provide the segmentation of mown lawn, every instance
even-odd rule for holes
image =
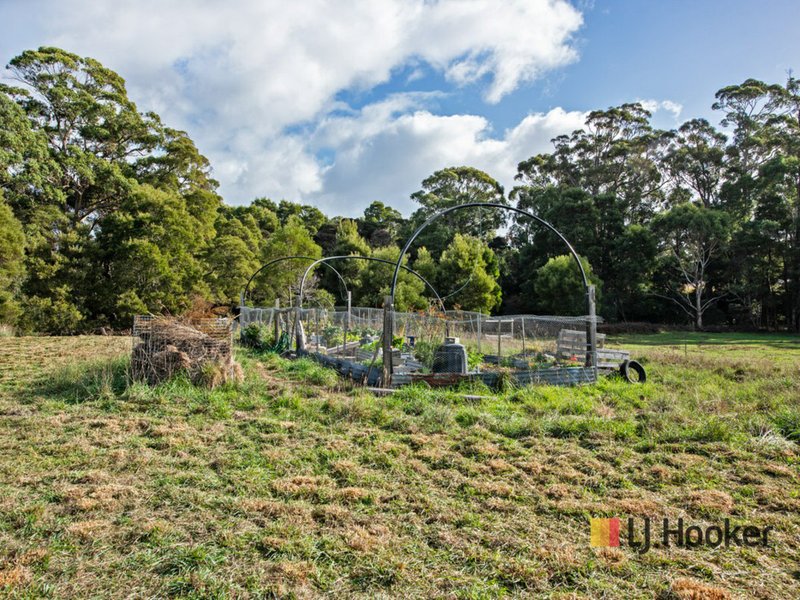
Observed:
[[[240,353],[247,379],[240,385],[207,392],[179,380],[152,389],[126,383],[127,338],[0,338],[0,595],[12,597],[351,597],[752,598],[795,598],[800,580],[800,338],[788,336],[696,335],[682,333],[616,338],[648,367],[648,384],[636,386],[609,379],[590,387],[516,389],[484,400],[467,400],[457,393],[412,388],[382,399],[348,387],[313,363]],[[626,548],[590,548],[589,517],[683,518],[689,524],[749,524],[773,527],[769,547],[656,548],[641,556]]]

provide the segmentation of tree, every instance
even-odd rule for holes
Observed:
[[[494,179],[484,172],[474,168],[462,166],[444,169],[436,172],[422,182],[422,188],[410,196],[422,206],[413,213],[404,235],[408,236],[427,219],[434,214],[444,209],[461,204],[480,202],[508,204],[503,187]],[[488,242],[494,237],[497,229],[506,223],[505,211],[488,208],[475,208],[455,211],[436,221],[426,228],[418,238],[419,245],[427,247],[435,257],[439,257],[456,234],[467,235]]]
[[[340,219],[336,228],[336,237],[331,256],[348,256],[352,255],[363,256],[371,256],[371,249],[368,243],[360,236],[356,222],[350,219]],[[365,261],[340,259],[331,263],[340,272],[347,282],[355,284],[359,278],[362,271],[368,267]],[[325,289],[331,292],[337,290],[340,284],[336,275],[333,271],[328,270],[319,275]]]
[[[211,288],[212,296],[215,301],[233,305],[239,305],[240,295],[249,278],[259,266],[256,252],[246,243],[242,237],[233,235],[224,235],[217,237],[209,252],[206,260],[209,269],[205,278]]]
[[[4,201],[0,191],[0,324],[9,324],[15,321],[19,311],[18,306],[14,298],[24,271],[23,263],[25,238],[23,232],[22,226],[16,219],[11,210]]]
[[[134,311],[180,311],[192,294],[210,295],[210,289],[202,277],[208,272],[209,247],[216,234],[217,212],[221,205],[209,163],[184,132],[164,127],[155,113],[140,113],[128,97],[123,77],[95,61],[53,47],[24,52],[10,61],[9,70],[20,87],[0,87],[0,142],[0,188],[6,191],[13,210],[24,225],[27,239],[26,278],[20,290],[30,306],[58,312],[69,325],[59,326],[57,320],[28,318],[27,327],[38,327],[48,323],[60,331],[109,323],[122,326]]]
[[[552,153],[536,155],[519,164],[516,178],[522,185],[512,190],[511,197],[516,198],[525,189],[547,187],[578,188],[592,196],[610,195],[620,199],[631,222],[643,223],[662,202],[664,182],[661,173],[661,155],[668,137],[666,132],[653,129],[648,121],[652,115],[637,102],[601,111],[592,111],[587,118],[585,129],[553,138],[555,148]]]
[[[185,132],[164,127],[160,153],[142,159],[138,164],[137,181],[148,184],[159,189],[172,190],[180,194],[184,200],[188,211],[199,226],[197,233],[202,236],[204,243],[208,243],[216,234],[214,226],[222,200],[216,192],[219,183],[211,177],[211,168],[208,159],[200,153],[194,143]]]
[[[5,193],[6,201],[20,214],[41,203],[56,202],[61,200],[60,191],[54,188],[50,182],[58,179],[59,169],[49,156],[46,137],[39,131],[34,129],[22,108],[14,102],[8,94],[11,90],[6,86],[0,85],[0,191]]]
[[[628,223],[627,205],[615,196],[608,194],[592,196],[584,190],[573,188],[531,188],[517,192],[519,207],[536,214],[554,226],[589,262],[604,286],[603,302],[599,304],[600,314],[613,319],[623,319],[635,314],[644,296],[644,290],[655,266],[656,244],[648,229],[641,225]],[[545,227],[529,218],[521,216],[516,218],[511,234],[519,250],[513,275],[519,279],[519,291],[530,290],[536,276],[536,270],[550,258],[563,254],[565,250],[564,242]],[[536,310],[535,300],[522,294],[518,305],[524,310]]]
[[[727,180],[722,188],[721,195],[725,208],[742,224],[752,219],[759,220],[758,214],[770,213],[784,215],[774,221],[774,233],[783,243],[781,280],[784,293],[783,319],[790,328],[800,331],[800,253],[796,249],[800,241],[800,82],[791,75],[784,85],[768,84],[751,78],[738,85],[728,86],[717,92],[714,109],[724,111],[723,126],[733,127],[733,142],[728,148],[728,161]],[[769,293],[771,302],[775,297]]]
[[[310,235],[314,236],[322,225],[327,221],[326,217],[318,208],[308,205],[302,205],[284,200],[281,200],[277,207],[272,209],[277,215],[281,223],[285,225],[292,216],[298,217],[308,230]]]
[[[442,253],[437,271],[436,284],[441,295],[447,295],[455,292],[448,301],[464,310],[479,311],[489,313],[501,304],[502,292],[496,280],[499,276],[498,263],[493,251],[480,239],[457,233],[448,248]]]
[[[9,67],[12,77],[25,87],[6,89],[23,109],[38,131],[44,133],[51,156],[59,166],[58,180],[50,182],[63,193],[65,211],[73,224],[96,220],[118,206],[129,190],[137,159],[144,157],[157,148],[160,140],[160,123],[154,114],[141,115],[127,95],[124,79],[92,58],[83,58],[56,48],[44,47],[35,51],[29,50],[11,60]]]
[[[543,314],[556,315],[587,315],[587,303],[585,286],[576,262],[572,255],[559,255],[548,260],[546,264],[537,270],[532,289],[537,307]],[[600,281],[594,276],[590,264],[584,257],[580,257],[581,263],[589,281],[596,286],[596,299],[600,299]]]
[[[72,335],[80,332],[84,326],[85,316],[71,299],[71,291],[65,287],[55,287],[48,297],[35,296],[25,297],[25,309],[18,322],[20,330],[25,333],[38,332],[45,332],[55,335]]]
[[[754,175],[760,166],[776,153],[777,147],[770,138],[769,129],[774,118],[784,101],[784,89],[779,85],[766,83],[753,79],[747,79],[742,84],[727,86],[719,90],[715,95],[716,101],[713,105],[712,109],[723,111],[725,115],[721,123],[724,128],[732,127],[734,131],[733,142],[729,149],[735,167],[740,175]],[[787,88],[791,87],[792,77]]]
[[[322,255],[321,248],[314,242],[307,229],[297,216],[290,216],[287,220],[286,224],[278,228],[273,235],[268,238],[264,246],[260,259],[263,264],[273,259],[286,256],[306,256],[319,259]],[[299,291],[299,282],[308,264],[302,261],[286,261],[277,268],[265,271],[255,279],[251,294],[255,301],[271,302],[279,298],[286,306],[294,302],[294,298]]]
[[[203,277],[207,267],[201,259],[205,245],[202,234],[203,224],[192,216],[185,200],[180,194],[154,188],[148,185],[136,185],[123,207],[106,217],[96,239],[96,245],[92,251],[94,281],[84,286],[94,291],[94,296],[88,304],[94,305],[95,318],[101,317],[118,326],[127,326],[134,314],[167,312],[176,315],[189,307],[194,296],[207,296],[209,291]]]
[[[370,246],[359,233],[357,225],[355,221],[350,219],[340,219],[336,232],[336,242],[334,248],[335,255],[350,255],[352,254],[366,256],[370,255]]]
[[[354,298],[357,304],[364,306],[382,307],[385,296],[389,294],[395,265],[378,262],[368,261],[360,261],[364,263],[364,269],[360,273],[356,284]],[[420,279],[402,268],[399,275],[394,298],[395,310],[406,311],[425,309],[430,305],[429,298],[431,293]],[[375,250],[373,257],[396,262],[401,250],[395,246],[389,246]],[[403,261],[404,266],[408,264],[407,254]]]
[[[665,160],[667,169],[675,184],[677,195],[684,200],[698,199],[707,209],[718,204],[720,187],[724,177],[726,146],[726,137],[720,133],[704,119],[694,119],[683,124],[671,141]]]
[[[404,220],[400,212],[379,201],[374,201],[365,209],[363,218],[358,221],[359,232],[370,244],[374,248],[388,246],[394,244]]]
[[[783,319],[783,304],[786,298],[786,291],[780,284],[784,276],[784,264],[785,230],[780,221],[773,219],[782,215],[757,209],[754,220],[743,224],[731,239],[729,268],[725,274],[731,297],[730,316],[733,325],[745,323],[754,328],[776,329],[786,323]]]
[[[247,207],[231,207],[223,206],[219,212],[215,223],[216,237],[209,246],[205,256],[205,261],[208,266],[205,278],[211,289],[212,297],[215,301],[231,304],[238,304],[241,293],[250,277],[261,266],[259,261],[265,241],[263,230],[265,220],[264,215],[269,213],[274,219],[274,226],[278,227],[276,216],[265,208],[251,205]]]
[[[703,314],[725,294],[719,286],[709,279],[712,263],[724,251],[727,238],[728,216],[721,211],[707,208],[690,203],[684,203],[658,215],[653,222],[653,229],[661,243],[661,265],[668,274],[665,284],[666,294],[655,294],[676,304],[691,318],[698,329],[703,329]]]
[[[424,246],[418,250],[416,259],[413,264],[413,268],[423,277],[432,282],[435,280],[437,268],[437,265],[430,252]]]

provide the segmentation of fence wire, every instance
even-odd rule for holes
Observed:
[[[431,369],[437,348],[450,338],[454,338],[467,349],[471,369],[490,369],[491,365],[520,369],[542,367],[555,364],[584,364],[586,355],[586,333],[590,318],[586,316],[569,317],[564,316],[520,315],[489,316],[478,312],[453,310],[445,312],[394,312],[393,348],[405,361],[423,369]],[[241,307],[239,321],[242,328],[255,324],[269,329],[276,338],[281,331],[289,331],[296,340],[299,322],[307,351],[369,363],[376,355],[381,358],[380,341],[383,333],[384,309],[361,307],[325,309],[317,308],[259,308]],[[598,343],[602,347],[603,336],[599,336]],[[401,371],[404,365],[397,364]]]

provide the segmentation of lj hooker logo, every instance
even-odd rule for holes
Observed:
[[[591,547],[616,547],[626,545],[642,554],[648,552],[651,547],[660,548],[678,547],[691,549],[703,546],[714,548],[721,546],[746,546],[751,547],[760,546],[767,547],[769,543],[768,534],[774,528],[768,527],[761,528],[750,525],[740,525],[732,526],[729,519],[725,518],[722,524],[703,527],[696,525],[685,526],[682,517],[673,522],[664,517],[659,532],[651,523],[651,518],[645,517],[637,527],[634,518],[628,518],[624,527],[620,519],[616,518],[591,518]]]

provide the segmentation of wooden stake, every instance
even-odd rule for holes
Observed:
[[[387,388],[391,386],[392,375],[393,371],[392,356],[392,341],[394,329],[394,308],[391,296],[386,296],[384,300],[383,337],[383,386]]]

